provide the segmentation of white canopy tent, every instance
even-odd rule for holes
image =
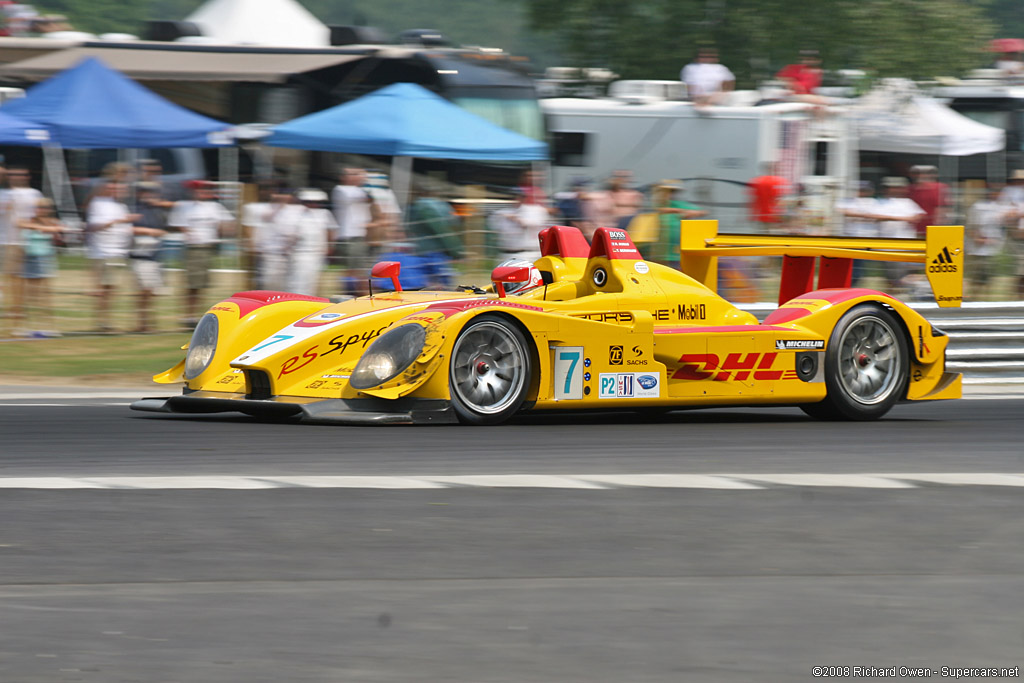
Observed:
[[[224,43],[292,47],[330,47],[330,29],[295,0],[209,0],[185,19],[198,25],[205,36]]]
[[[1002,151],[1005,146],[1005,134],[1003,130],[971,120],[921,92],[913,82],[903,79],[885,79],[880,86],[863,96],[852,108],[858,134],[858,145],[861,150],[885,152],[949,156],[961,156]]]

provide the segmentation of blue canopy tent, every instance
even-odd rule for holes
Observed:
[[[0,112],[43,124],[48,129],[50,140],[42,142],[47,173],[44,182],[48,180],[62,218],[70,224],[78,220],[71,195],[62,149],[138,149],[184,147],[230,147],[233,141],[226,124],[188,110],[159,96],[94,58],[86,58],[75,66],[29,89],[25,97],[6,103]]]
[[[298,149],[389,156],[463,160],[518,161],[546,160],[548,156],[546,144],[503,128],[465,110],[416,84],[396,83],[350,102],[278,125],[264,142],[268,145]]]
[[[50,129],[53,142],[65,148],[80,149],[113,149],[191,147],[220,147],[232,144],[226,124],[188,110],[157,95],[94,58],[87,58],[75,66],[28,90],[25,97],[10,102],[3,106],[2,112],[43,124]]]
[[[27,146],[40,146],[49,142],[51,138],[50,130],[43,125],[0,112],[0,145]]]

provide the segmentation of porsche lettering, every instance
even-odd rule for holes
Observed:
[[[573,316],[589,320],[603,322],[632,322],[634,318],[632,313],[623,311],[613,311],[611,312],[578,314]]]

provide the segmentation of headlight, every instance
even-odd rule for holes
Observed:
[[[380,385],[392,379],[408,368],[422,352],[426,338],[425,329],[419,324],[409,323],[390,330],[375,341],[360,359],[350,377],[350,385],[357,389],[366,389]]]
[[[219,324],[217,316],[211,313],[206,313],[200,320],[193,333],[186,356],[184,378],[190,380],[196,378],[206,370],[214,356],[217,344],[219,331]]]

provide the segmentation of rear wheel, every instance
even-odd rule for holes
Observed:
[[[909,371],[909,352],[905,335],[895,314],[877,305],[865,304],[853,308],[842,317],[831,334],[825,356],[825,381],[828,395],[820,403],[801,406],[807,414],[820,419],[870,420],[884,416],[905,394]]]
[[[449,380],[453,407],[460,421],[469,424],[483,425],[503,422],[520,409],[527,395],[531,378],[531,357],[527,339],[515,324],[504,317],[486,314],[473,319],[460,333],[454,345],[451,357]]]

